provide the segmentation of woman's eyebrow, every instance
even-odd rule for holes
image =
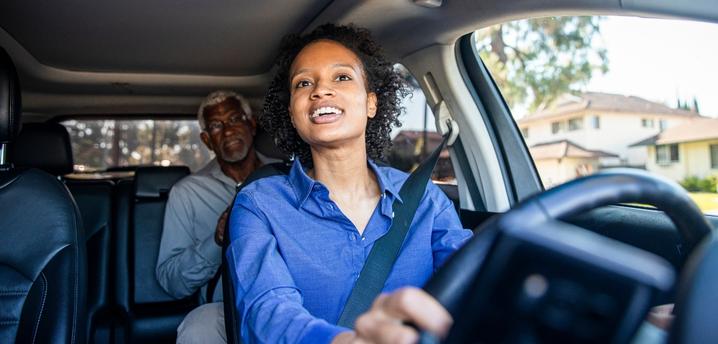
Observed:
[[[331,67],[336,68],[340,67],[344,68],[348,68],[356,71],[355,65],[351,64],[342,63],[338,63],[336,64],[332,64]],[[298,70],[297,70],[291,74],[290,79],[296,76],[297,75],[308,72],[312,69],[307,68],[303,68]]]

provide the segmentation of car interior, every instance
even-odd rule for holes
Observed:
[[[50,2],[9,0],[0,3],[0,314],[0,343],[144,343],[175,342],[177,325],[199,302],[198,294],[178,300],[165,293],[154,275],[168,194],[174,183],[191,173],[189,166],[158,164],[110,167],[101,174],[79,174],[69,134],[63,121],[74,119],[120,120],[147,119],[195,121],[199,102],[214,89],[232,89],[247,97],[254,111],[260,114],[282,36],[309,31],[324,23],[352,24],[370,29],[390,59],[407,68],[423,93],[439,134],[447,134],[447,121],[457,137],[448,150],[457,182],[438,184],[456,205],[463,227],[475,230],[476,237],[436,273],[425,288],[449,309],[456,322],[446,342],[630,342],[651,306],[675,302],[677,309],[669,340],[679,343],[718,342],[718,299],[713,292],[718,284],[712,272],[718,263],[718,246],[713,236],[718,216],[704,215],[680,189],[647,173],[624,171],[605,173],[545,190],[521,133],[489,70],[476,56],[470,35],[476,30],[509,20],[560,15],[609,15],[684,19],[718,23],[718,8],[714,0],[669,1],[629,0],[502,1],[492,0],[392,0],[358,1],[327,0],[265,1],[76,1]],[[267,158],[287,162],[288,156],[277,149],[269,133],[258,131],[254,147]],[[557,286],[540,306],[521,296],[528,282]],[[624,204],[651,204],[655,209]],[[547,316],[560,311],[564,318]]]

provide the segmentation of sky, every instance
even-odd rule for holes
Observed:
[[[675,107],[677,97],[691,101],[696,96],[701,114],[718,118],[718,24],[677,20],[619,17],[609,17],[601,23],[601,32],[603,41],[608,53],[609,71],[606,75],[594,75],[586,89],[590,91],[606,92],[637,96],[662,103]]]

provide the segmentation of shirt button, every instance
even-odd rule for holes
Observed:
[[[394,218],[395,214],[396,213],[392,212],[391,217],[392,218]]]
[[[363,236],[361,238],[362,241],[365,241],[366,238]]]

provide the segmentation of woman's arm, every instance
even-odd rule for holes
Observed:
[[[348,330],[312,316],[303,306],[301,293],[295,284],[286,264],[278,249],[276,239],[272,233],[269,223],[264,212],[259,209],[253,200],[252,193],[239,193],[230,218],[230,232],[232,241],[227,251],[228,262],[235,291],[237,312],[242,318],[240,334],[245,343],[265,342],[272,343],[286,342],[291,343],[311,342],[316,343],[328,343],[338,334]]]
[[[472,231],[464,229],[457,214],[453,204],[437,186],[430,182],[428,189],[427,197],[435,203],[438,210],[434,217],[434,222],[432,230],[432,247],[434,266],[434,270],[438,269],[452,254],[464,245],[472,235]]]

